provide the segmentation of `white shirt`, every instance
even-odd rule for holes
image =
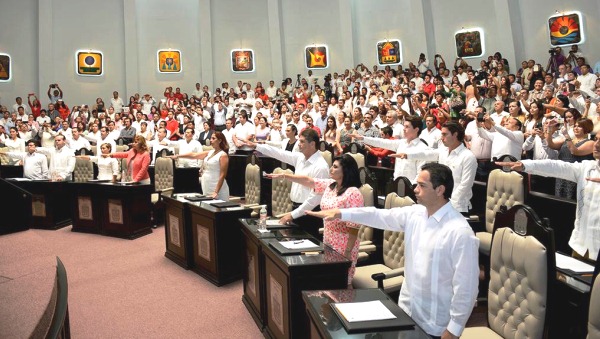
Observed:
[[[491,156],[493,158],[499,158],[503,155],[509,154],[517,159],[521,159],[521,151],[524,140],[524,134],[520,131],[512,131],[497,125],[492,127],[491,132],[483,128],[478,128],[479,134],[482,138],[492,141]]]
[[[538,135],[532,134],[530,137],[526,138],[523,144],[522,149],[526,151],[533,149],[533,160],[552,159],[558,159],[558,151],[553,149],[549,147],[546,140],[539,137]],[[553,137],[559,136],[558,130]]]
[[[585,75],[580,75],[577,77],[577,81],[579,81],[580,85],[580,90],[590,96],[595,97],[594,88],[595,90],[595,84],[597,77],[596,75],[590,72]]]
[[[119,163],[117,159],[113,158],[105,158],[101,156],[90,156],[90,160],[98,165],[98,173],[97,180],[112,180],[113,176],[117,176],[119,173]]]
[[[234,130],[233,128],[229,130],[225,129],[222,132],[226,139],[229,145],[229,152],[230,154],[235,152],[236,148],[235,144],[233,142],[233,136]]]
[[[70,148],[74,151],[77,151],[83,148],[88,149],[86,150],[91,150],[91,146],[88,140],[84,138],[84,137],[80,135],[76,141],[72,136],[66,139],[69,147]]]
[[[113,96],[110,100],[111,104],[111,108],[112,106],[114,109],[114,113],[121,113],[122,111],[122,106],[124,105],[123,101],[119,96],[116,100]],[[110,118],[115,118],[113,117],[112,117]]]
[[[341,220],[354,222],[382,229],[405,232],[405,277],[400,293],[398,305],[430,335],[439,336],[447,329],[454,335],[460,336],[470,315],[476,300],[479,280],[478,253],[479,242],[465,218],[447,203],[430,217],[428,217],[426,208],[421,205],[389,209],[377,209],[373,207],[356,208],[342,210]]]
[[[94,154],[98,155],[102,154],[101,149],[101,145],[105,143],[109,143],[111,145],[111,149],[110,153],[115,153],[116,151],[116,142],[111,138],[107,136],[105,139],[98,138],[96,141],[96,153]]]
[[[270,99],[274,98],[277,94],[277,87],[273,86],[271,86],[266,88],[265,93]]]
[[[318,178],[325,179],[329,177],[328,165],[319,151],[315,152],[312,156],[306,159],[303,153],[299,152],[288,152],[282,149],[268,145],[257,144],[256,150],[266,155],[294,166],[295,170],[295,174],[308,176],[312,178]],[[322,194],[315,193],[313,189],[296,183],[291,184],[290,199],[295,203],[301,203],[301,206],[291,212],[292,219],[296,219],[305,215],[304,211],[310,211],[320,204]]]
[[[420,138],[426,141],[429,147],[434,148],[438,148],[438,142],[440,141],[441,137],[441,132],[438,128],[434,126],[430,131],[426,128],[420,133],[419,138]]]
[[[250,123],[247,120],[247,122],[243,124],[239,123],[235,126],[234,130],[234,134],[237,139],[240,140],[248,140],[251,135],[252,137],[255,133],[255,129],[254,125]],[[241,150],[251,150],[251,148],[245,145],[244,145],[239,148]]]
[[[464,86],[465,82],[468,80],[468,76],[466,72],[462,72],[464,73],[457,73],[457,75],[456,75],[461,85]]]
[[[597,260],[597,255],[600,248],[600,209],[600,183],[589,181],[585,178],[592,177],[596,178],[600,177],[600,168],[597,160],[585,160],[581,162],[570,163],[548,159],[549,160],[522,160],[525,167],[525,172],[538,175],[547,176],[568,180],[577,183],[577,203],[576,216],[574,224],[574,229],[569,241],[569,246],[579,254],[583,256],[588,250],[590,259]]]
[[[20,138],[13,139],[7,138],[4,141],[5,146],[7,147],[9,152],[14,152],[21,153],[26,151],[25,140]],[[21,159],[20,158],[19,156],[13,157],[15,156],[9,156],[12,162],[16,162]]]
[[[406,139],[384,139],[380,138],[364,137],[363,143],[373,146],[383,148],[394,151],[397,153],[413,153],[426,150],[428,147],[420,139],[416,138],[409,143]],[[394,179],[403,176],[409,179],[413,184],[416,183],[416,179],[421,168],[426,161],[406,159],[401,159],[397,158],[395,162],[394,173]]]
[[[49,168],[50,174],[52,179],[53,174],[62,179],[63,180],[71,180],[73,171],[75,166],[75,159],[73,151],[66,145],[59,149],[55,148],[49,148],[39,147],[36,151],[44,154],[50,158],[50,164]]]
[[[500,113],[498,113],[494,111],[495,112],[490,113],[490,117],[494,122],[497,125],[501,125],[503,119],[509,117],[510,115],[508,112],[504,111],[503,111]]]
[[[175,141],[170,142],[171,145],[179,145],[179,154],[195,153],[202,152],[203,148],[199,141],[192,139],[189,143],[184,139],[180,139],[182,140]],[[178,158],[178,165],[184,167],[199,167],[199,159],[194,159]]]
[[[448,152],[448,148],[442,145],[436,150],[427,150],[417,153],[409,153],[408,158],[417,160],[436,161],[449,167],[452,171],[454,183],[454,187],[450,199],[453,207],[460,212],[467,212],[471,209],[471,205],[470,201],[473,195],[472,188],[476,173],[477,167],[477,161],[473,153],[462,144],[450,152]]]
[[[470,136],[471,138],[470,145],[470,149],[477,159],[491,159],[491,150],[492,142],[483,138],[479,136],[477,122],[475,119],[474,121],[469,122],[465,130],[465,135]]]
[[[23,176],[30,179],[35,180],[41,180],[48,179],[48,162],[47,157],[43,154],[39,153],[19,152],[8,152],[7,154],[11,157],[17,158],[23,161]]]

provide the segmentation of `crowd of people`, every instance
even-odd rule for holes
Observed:
[[[98,165],[101,159],[126,158],[133,162],[135,181],[147,182],[147,173],[139,169],[154,162],[156,151],[178,145],[180,154],[173,156],[185,166],[200,166],[199,160],[203,161],[203,188],[214,197],[228,199],[226,177],[228,153],[248,154],[257,151],[292,164],[296,170],[291,196],[295,209],[280,220],[284,223],[299,220],[321,203],[321,208],[336,212],[313,215],[331,220],[341,217],[348,221],[326,223],[325,241],[356,262],[354,229],[358,226],[348,220],[388,222],[387,214],[376,214],[376,219],[369,219],[372,214],[342,213],[335,209],[362,205],[352,180],[356,164],[344,155],[355,142],[373,164],[394,167],[394,177],[407,177],[416,187],[426,208],[408,212],[423,215],[424,219],[415,223],[406,220],[406,214],[389,214],[409,229],[438,211],[460,220],[450,209],[466,214],[469,210],[475,176],[485,178],[493,159],[508,155],[512,157],[511,167],[547,174],[542,168],[522,159],[577,163],[600,158],[600,142],[593,140],[600,127],[600,62],[591,67],[575,45],[565,58],[561,48],[554,49],[547,68],[533,60],[526,60],[514,69],[498,52],[473,65],[458,57],[451,66],[438,54],[431,64],[422,53],[417,63],[409,63],[408,67],[374,66],[370,69],[364,64],[320,77],[309,71],[305,78],[288,78],[277,84],[272,79],[266,86],[239,81],[233,86],[226,82],[213,89],[199,83],[189,93],[168,86],[160,96],[133,94],[125,101],[116,90],[107,104],[99,97],[92,105],[66,106],[65,95],[57,83],[48,87],[48,102],[44,109],[36,94],[29,93],[27,105],[19,96],[12,107],[1,107],[0,142],[7,148],[11,163],[25,165],[25,175],[34,178],[43,177],[48,170],[30,166],[41,166],[38,153],[51,155],[51,172],[61,180],[68,180],[72,163],[63,150],[95,149]],[[582,201],[580,186],[595,183],[592,191],[598,191],[597,179],[587,181],[570,172],[556,181],[556,195]],[[589,226],[578,224],[577,238],[570,243],[578,253],[595,258],[600,240],[594,231],[581,231]],[[460,335],[466,318],[451,319],[449,327],[426,326],[434,335],[447,334]],[[334,153],[335,161],[329,172],[317,150],[322,141]],[[115,180],[114,164],[104,161],[104,176]],[[114,153],[118,143],[135,144],[130,152]],[[476,242],[468,234],[455,235],[466,241],[470,254]],[[471,276],[475,270],[470,263],[462,269]],[[428,166],[430,161],[439,162],[442,167]],[[204,151],[202,145],[213,147],[211,151]],[[588,240],[578,241],[583,233]]]

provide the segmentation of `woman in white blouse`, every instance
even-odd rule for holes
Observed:
[[[119,172],[118,160],[114,158],[109,157],[97,156],[91,156],[81,155],[75,157],[81,159],[90,160],[98,165],[98,180],[109,180],[116,183]],[[103,143],[101,146],[101,152],[103,155],[107,155],[111,153],[112,147],[110,143]]]
[[[10,127],[9,133],[9,137],[5,139],[4,144],[8,148],[8,152],[16,152],[25,153],[25,144],[24,140],[19,137],[18,131],[16,127]],[[10,157],[10,163],[15,165],[19,165],[20,157]]]

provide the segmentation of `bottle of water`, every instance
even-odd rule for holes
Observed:
[[[124,183],[127,181],[127,174],[126,170],[123,170],[122,173],[121,178],[121,182]]]
[[[264,206],[263,204],[259,213],[259,230],[266,230],[267,212],[265,204]]]

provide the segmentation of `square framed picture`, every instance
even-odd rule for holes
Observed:
[[[77,75],[82,76],[99,76],[103,75],[103,54],[101,51],[87,50],[79,50],[75,52],[76,66],[76,71]]]
[[[564,46],[583,43],[585,40],[582,22],[582,17],[580,12],[570,12],[568,13],[563,13],[552,16],[548,19],[548,25],[550,44],[555,47]]]
[[[328,51],[328,47],[325,45],[311,45],[305,47],[305,63],[307,69],[324,69],[328,67],[329,58]]]
[[[237,73],[244,73],[255,72],[255,61],[254,54],[253,50],[249,49],[232,49],[231,52],[231,68],[232,72]]]
[[[471,58],[480,57],[484,55],[485,51],[484,30],[480,28],[474,28],[457,31],[455,34],[455,44],[456,48],[457,56],[463,58]]]
[[[7,82],[11,80],[12,74],[12,70],[11,59],[10,55],[2,53],[0,53],[0,82]]]
[[[380,41],[376,42],[378,64],[381,66],[390,65],[397,65],[402,63],[401,40],[396,39]]]
[[[180,73],[182,70],[182,66],[181,51],[177,50],[157,50],[157,62],[158,72],[163,73]]]

